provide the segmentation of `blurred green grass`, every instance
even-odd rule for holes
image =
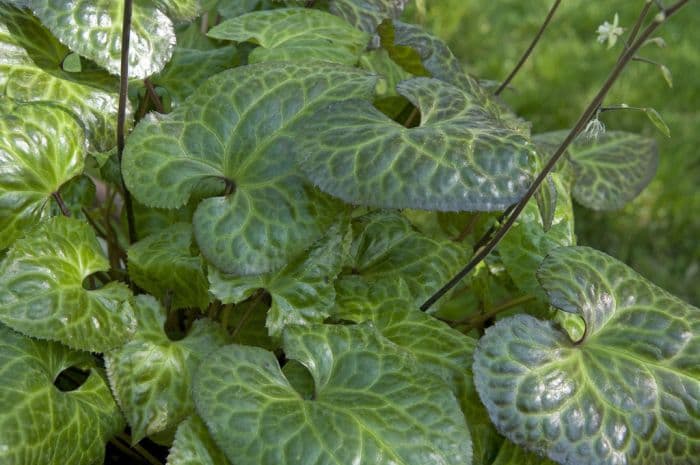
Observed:
[[[596,213],[578,206],[576,228],[580,243],[598,248],[622,260],[654,282],[695,305],[700,303],[700,152],[700,5],[692,1],[680,14],[672,18],[657,34],[665,39],[667,46],[664,50],[652,44],[643,48],[639,55],[668,65],[674,76],[674,89],[669,89],[657,67],[643,63],[632,63],[606,100],[606,105],[625,103],[632,106],[653,107],[660,112],[671,129],[672,137],[668,139],[655,129],[643,114],[635,112],[607,112],[602,118],[609,129],[623,129],[642,133],[657,138],[660,150],[659,168],[653,183],[636,199],[620,212]],[[599,88],[614,64],[622,44],[611,50],[596,41],[596,28],[605,21],[612,22],[615,12],[620,14],[620,25],[629,30],[643,5],[643,0],[621,0],[602,2],[579,1],[564,1],[535,52],[504,94],[504,98],[518,113],[531,121],[533,133],[570,127]],[[456,55],[464,61],[467,70],[480,78],[500,81],[507,75],[538,30],[554,0],[434,0],[427,4],[426,28],[446,40]],[[409,19],[415,20],[410,10]]]

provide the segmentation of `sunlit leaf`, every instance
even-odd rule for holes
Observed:
[[[55,106],[46,104],[20,104],[5,98],[0,98],[0,250],[8,246],[49,213],[52,193],[57,192],[63,184],[82,172],[85,156],[84,133],[77,121],[68,113]]]
[[[100,271],[106,271],[109,267],[93,231],[88,224],[76,219],[61,217],[55,217],[41,223],[24,237],[16,241],[0,266],[0,321],[14,329],[30,336],[58,341],[77,349],[102,352],[123,344],[133,331],[135,326],[134,314],[130,304],[131,293],[124,283],[112,282],[96,290],[85,290],[82,282],[91,274]]]
[[[123,427],[123,421],[106,381],[90,355],[86,353],[73,351],[57,343],[30,339],[0,325],[0,432],[0,462],[4,465],[89,465],[103,462],[106,442]],[[74,390],[64,392],[55,387],[54,382],[61,372],[71,366],[90,372],[84,383]]]
[[[138,286],[162,300],[169,294],[172,298],[172,305],[176,308],[191,307],[206,308],[210,300],[204,262],[201,256],[192,253],[190,249],[192,240],[192,225],[185,223],[179,223],[165,229],[158,233],[148,236],[131,246],[128,251],[128,267],[130,276]]]
[[[209,320],[196,320],[186,337],[177,341],[170,340],[164,330],[166,311],[152,296],[141,295],[136,297],[134,308],[137,320],[137,329],[132,339],[123,346],[106,354],[105,361],[110,384],[117,400],[129,423],[133,442],[137,442],[145,436],[173,428],[193,412],[194,404],[190,393],[195,370],[208,353],[227,343],[227,336],[219,325]]]
[[[205,425],[199,416],[194,415],[180,424],[177,430],[173,444],[169,452],[167,460],[167,465],[227,465],[230,463],[224,454],[214,442]]]
[[[697,362],[700,351],[700,310],[683,302],[647,281],[625,265],[602,253],[586,247],[562,247],[550,253],[539,270],[539,277],[552,304],[563,310],[581,315],[587,329],[582,340],[574,341],[554,323],[520,315],[503,320],[487,330],[476,351],[474,369],[477,389],[498,429],[514,442],[565,464],[692,464],[700,451],[700,366]]]
[[[217,39],[233,40],[238,42],[249,41],[261,45],[250,53],[248,60],[252,63],[267,61],[299,61],[321,60],[350,65],[356,64],[361,53],[369,41],[369,35],[354,28],[345,21],[323,11],[300,8],[269,10],[250,13],[225,21],[211,29],[207,35]]]
[[[234,345],[225,347],[210,355],[198,372],[194,393],[197,408],[217,443],[231,461],[241,465],[262,465],[302,463],[310,465],[362,463],[385,464],[418,464],[435,463],[467,465],[471,463],[470,436],[456,399],[440,378],[418,369],[414,358],[382,337],[368,325],[356,326],[318,326],[308,327],[295,326],[285,330],[284,347],[287,357],[301,362],[311,373],[315,383],[314,399],[306,400],[292,387],[282,372],[273,354],[258,348]],[[268,441],[260,438],[275,438]]]
[[[201,180],[221,179],[220,196],[207,198],[199,203],[193,221],[196,241],[204,257],[223,272],[241,274],[258,274],[279,268],[318,239],[343,208],[339,203],[318,191],[298,174],[292,142],[300,137],[298,126],[305,117],[334,102],[371,93],[375,77],[351,69],[324,63],[303,64],[270,63],[247,66],[217,74],[200,87],[195,95],[168,115],[143,121],[129,137],[124,155],[123,173],[127,186],[139,201],[149,206],[172,208],[183,206]],[[229,194],[225,188],[225,182],[230,186]]]

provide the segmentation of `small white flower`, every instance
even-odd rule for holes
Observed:
[[[596,117],[590,121],[582,132],[581,137],[585,140],[593,141],[597,140],[600,136],[606,132],[606,128],[604,124],[599,120],[597,114]]]
[[[619,15],[616,13],[614,17],[613,23],[611,24],[606,21],[601,25],[597,28],[598,39],[597,37],[598,42],[603,43],[607,41],[608,45],[608,49],[612,48],[616,44],[618,37],[622,35],[625,29],[619,26]]]

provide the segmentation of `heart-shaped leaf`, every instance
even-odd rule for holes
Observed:
[[[63,60],[71,51],[53,37],[29,11],[20,10],[0,2],[0,68],[0,87],[4,95],[18,100],[56,102],[64,106],[77,116],[84,126],[90,149],[97,151],[106,151],[116,143],[116,119],[118,104],[118,80],[98,68],[91,62],[83,61],[81,73],[66,72],[62,67]]]
[[[471,455],[469,433],[457,402],[450,390],[440,378],[418,369],[414,358],[382,337],[368,324],[356,327],[319,325],[309,327],[293,326],[285,331],[284,346],[287,357],[299,361],[310,371],[315,383],[314,399],[305,400],[287,381],[273,354],[258,348],[234,345],[225,347],[211,354],[198,372],[194,394],[197,408],[217,443],[231,461],[241,465],[263,465],[301,463],[310,465],[362,463],[383,464],[471,464]]]
[[[334,302],[335,296],[333,282],[347,257],[350,239],[349,235],[342,233],[340,226],[335,226],[309,250],[277,272],[256,276],[228,276],[219,272],[213,268],[209,270],[209,279],[211,283],[211,291],[222,303],[238,303],[248,298],[258,289],[264,289],[272,296],[272,304],[268,312],[266,325],[271,337],[278,337],[286,326],[292,324],[306,324],[312,322],[320,323],[328,315],[328,311]]]
[[[637,134],[617,131],[611,131],[603,134],[594,140],[579,138],[568,148],[567,155],[574,172],[573,195],[578,202],[587,207],[596,210],[614,210],[619,209],[632,200],[647,186],[655,174],[658,162],[658,149],[655,141]],[[567,135],[567,131],[552,132],[533,137],[535,141],[542,140],[544,146],[552,146],[552,141],[556,140],[561,141]]]
[[[539,277],[553,305],[565,311],[578,313],[585,320],[586,330],[582,340],[574,342],[554,323],[520,315],[499,321],[480,340],[475,356],[474,370],[476,386],[492,420],[503,434],[513,441],[563,464],[579,465],[658,464],[678,465],[693,463],[700,452],[700,363],[700,310],[683,302],[647,281],[625,265],[602,253],[586,247],[563,247],[550,252],[539,270]]]
[[[151,118],[139,124],[128,140],[124,155],[123,173],[128,188],[140,202],[150,206],[173,208],[183,205],[201,180],[222,179],[229,186],[220,197],[207,198],[199,203],[193,219],[196,242],[205,258],[223,272],[238,274],[258,274],[279,268],[318,239],[344,207],[309,184],[299,175],[292,142],[301,136],[298,127],[308,115],[318,112],[319,108],[344,99],[372,94],[375,78],[360,71],[325,63],[296,64],[286,63],[264,63],[237,68],[212,77],[189,99],[170,114],[159,119]]]
[[[57,192],[62,185],[83,171],[85,154],[84,133],[77,121],[68,113],[53,105],[45,104],[20,104],[5,98],[0,98],[0,249],[6,248],[49,212],[52,193]]]
[[[407,128],[388,118],[365,99],[351,99],[322,108],[308,119],[299,138],[303,153],[302,168],[312,181],[323,190],[348,202],[386,208],[411,208],[448,211],[485,211],[502,210],[518,200],[529,186],[531,157],[536,153],[528,140],[502,125],[464,91],[441,80],[425,78],[415,78],[401,82],[396,90],[422,111],[419,127]]]
[[[135,322],[133,311],[130,304],[131,292],[123,283],[112,282],[96,290],[86,290],[83,286],[84,279],[94,272],[109,270],[109,266],[93,231],[87,223],[72,218],[54,217],[41,223],[26,236],[16,241],[0,266],[0,321],[14,329],[30,336],[58,341],[77,349],[99,352],[103,352],[123,344],[134,330]]]
[[[346,21],[322,11],[302,8],[289,8],[254,12],[228,20],[216,26],[209,31],[208,36],[218,39],[255,42],[261,46],[252,51],[249,56],[249,63],[268,61],[299,61],[320,60],[350,65],[356,64],[361,53],[369,41],[369,35],[350,26]]]
[[[195,307],[203,309],[210,303],[209,287],[205,273],[204,262],[201,256],[190,251],[192,239],[192,226],[188,223],[178,223],[158,233],[147,237],[132,245],[128,251],[128,266],[130,277],[140,287],[162,300],[168,295],[172,296],[172,304],[174,308]]]
[[[60,41],[79,54],[94,61],[114,75],[120,75],[122,28],[124,10],[124,2],[108,0],[75,0],[67,4],[62,0],[29,0],[30,7],[42,22]],[[161,0],[154,2],[147,0],[136,0],[133,4],[129,53],[129,78],[144,78],[161,70],[171,57],[176,41],[172,20],[161,10],[178,12],[178,4],[187,5],[194,3],[190,0],[184,2],[171,0]]]
[[[57,343],[30,339],[0,325],[0,429],[0,462],[4,465],[90,465],[103,462],[106,441],[123,428],[123,421],[105,380],[89,354],[70,350]],[[61,391],[53,384],[61,372],[70,367],[76,367],[89,372],[88,377],[80,387],[71,391]]]
[[[167,465],[229,465],[230,463],[224,454],[214,442],[205,425],[199,416],[193,415],[178,426],[172,447],[170,449],[167,460]]]
[[[195,370],[207,354],[228,342],[226,334],[219,325],[209,320],[196,320],[185,338],[173,342],[165,333],[166,312],[152,296],[141,295],[136,297],[134,307],[138,324],[135,334],[126,345],[106,354],[105,361],[110,384],[117,400],[131,427],[131,436],[134,444],[146,436],[173,428],[193,412],[194,405],[190,394],[192,381]]]

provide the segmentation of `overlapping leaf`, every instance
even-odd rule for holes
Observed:
[[[300,137],[297,125],[310,114],[317,113],[319,108],[347,98],[360,97],[372,93],[375,78],[359,71],[324,63],[295,64],[287,63],[262,63],[238,68],[218,74],[207,81],[194,96],[170,114],[160,119],[152,118],[140,124],[129,138],[124,155],[123,173],[127,186],[138,200],[150,206],[173,208],[183,205],[200,182],[209,179],[223,179],[236,190],[222,196],[208,198],[199,203],[193,219],[196,241],[205,258],[225,273],[258,274],[279,268],[314,242],[334,220],[342,206],[307,183],[298,173],[292,142]]]
[[[329,10],[333,13],[341,17],[351,24],[358,28],[370,33],[374,33],[378,24],[385,19],[394,19],[400,16],[409,0],[330,0],[329,5]]]
[[[98,352],[103,352],[123,344],[134,330],[135,320],[130,303],[131,293],[124,283],[112,282],[96,290],[83,289],[83,280],[93,273],[110,268],[93,231],[87,223],[72,218],[56,217],[41,223],[24,237],[16,241],[0,266],[0,321],[14,329],[30,336],[58,341],[74,348]]]
[[[298,360],[310,371],[315,383],[314,399],[305,401],[287,380],[272,353],[257,348],[233,345],[225,347],[212,354],[199,371],[194,393],[197,408],[217,443],[231,461],[241,465],[255,465],[303,463],[309,465],[361,463],[384,464],[471,464],[469,433],[457,402],[450,390],[441,379],[418,369],[414,358],[382,337],[368,325],[356,327],[319,325],[311,327],[294,326],[285,331],[285,354],[291,359]]]
[[[51,193],[57,192],[62,185],[81,173],[84,165],[85,149],[83,130],[72,116],[58,107],[46,104],[26,104],[16,103],[6,98],[0,98],[0,249],[8,247],[50,211]]]
[[[579,313],[585,321],[586,331],[583,340],[574,342],[553,323],[522,315],[500,321],[486,332],[476,351],[474,369],[476,386],[494,422],[501,432],[516,443],[548,456],[557,462],[575,465],[663,464],[676,465],[692,463],[700,452],[700,363],[700,310],[681,301],[652,284],[618,261],[600,252],[584,247],[563,247],[550,253],[539,270],[539,276],[552,304],[566,311]]]
[[[145,436],[174,428],[193,411],[194,406],[190,391],[195,370],[205,356],[227,342],[227,336],[220,326],[208,320],[197,320],[185,338],[175,341],[170,340],[164,330],[166,312],[153,297],[145,295],[136,296],[135,308],[138,324],[133,338],[124,346],[106,354],[105,361],[110,383],[115,396],[131,427],[133,441],[137,442]]]
[[[617,131],[610,131],[593,140],[579,137],[567,150],[567,157],[573,169],[574,177],[572,192],[575,199],[583,205],[594,210],[614,210],[619,209],[632,200],[648,185],[655,173],[658,162],[658,148],[654,140],[637,134]],[[566,135],[567,131],[558,131],[553,133],[546,133],[535,137],[535,141],[543,141],[542,145],[551,147],[554,140],[561,141]]]
[[[28,0],[29,5],[42,23],[52,31],[60,41],[79,54],[92,60],[116,76],[120,74],[122,27],[125,3],[111,0],[75,0],[67,4],[62,0]],[[155,2],[148,0],[136,0],[133,5],[131,24],[129,55],[129,76],[133,78],[144,78],[161,70],[171,57],[176,41],[173,23],[163,10],[177,15],[188,10],[196,3],[191,0],[159,0]]]
[[[118,81],[90,62],[83,62],[81,73],[64,72],[61,65],[64,59],[71,51],[55,39],[31,13],[0,3],[0,88],[3,94],[14,99],[26,101],[47,101],[60,103],[76,115],[85,128],[90,150],[103,151],[114,145],[116,138],[116,121],[118,93]]]
[[[258,289],[264,289],[272,296],[272,305],[268,312],[266,325],[271,336],[276,337],[280,336],[283,329],[290,324],[307,324],[313,322],[322,322],[334,302],[335,294],[333,283],[347,256],[350,238],[337,224],[307,252],[298,257],[280,270],[272,273],[256,276],[227,276],[212,268],[209,273],[212,293],[224,303],[238,303],[248,298]]]
[[[192,253],[190,249],[192,240],[192,226],[187,223],[178,223],[160,232],[145,238],[131,246],[128,251],[128,263],[129,275],[138,286],[160,299],[164,299],[168,293],[172,298],[172,305],[176,308],[191,307],[206,308],[210,300],[204,262],[201,256]]]
[[[321,189],[348,202],[386,208],[411,208],[448,211],[490,211],[503,209],[518,200],[530,184],[530,164],[534,151],[528,140],[502,125],[466,92],[439,79],[415,78],[399,83],[398,92],[412,102],[421,112],[420,126],[412,128],[404,127],[385,116],[367,100],[354,99],[327,106],[314,114],[304,126],[300,143],[305,156],[301,168]]]
[[[314,60],[320,60],[350,65],[356,64],[361,53],[369,42],[369,35],[350,26],[346,21],[325,12],[301,8],[290,8],[253,12],[226,21],[212,28],[208,33],[210,37],[241,42],[245,41],[254,42],[261,45],[249,54],[249,63],[268,61],[293,61],[298,62]]]
[[[105,443],[123,427],[123,421],[106,383],[89,354],[72,351],[57,343],[29,339],[0,324],[0,431],[0,462],[4,465],[90,465],[103,462]],[[75,390],[63,392],[54,386],[54,381],[63,370],[74,366],[89,371],[89,375],[83,384]]]
[[[167,460],[167,465],[227,465],[230,463],[224,454],[214,442],[205,425],[201,418],[195,414],[180,424],[178,427],[172,447],[170,449]]]

